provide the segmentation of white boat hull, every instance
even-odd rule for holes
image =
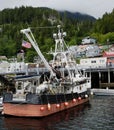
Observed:
[[[111,96],[112,94],[114,97],[114,89],[91,89],[91,93],[93,93],[95,95],[102,95],[100,96],[105,95],[103,96],[107,95]]]

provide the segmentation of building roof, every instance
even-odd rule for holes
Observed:
[[[109,52],[105,51],[103,54],[103,57],[114,57],[114,52]]]
[[[5,56],[0,56],[0,60],[7,60],[7,57]]]

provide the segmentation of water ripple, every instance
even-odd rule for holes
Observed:
[[[114,96],[93,96],[90,101],[90,104],[84,105],[79,106],[59,113],[51,116],[39,119],[40,118],[18,118],[4,117],[0,116],[0,130],[114,130]]]

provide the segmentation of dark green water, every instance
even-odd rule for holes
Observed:
[[[37,119],[39,118],[20,118],[6,117],[0,116],[0,130],[114,130],[114,96],[94,96],[90,99],[90,103],[87,105],[82,105],[68,110],[48,117]]]

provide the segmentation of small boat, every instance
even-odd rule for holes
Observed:
[[[53,59],[53,63],[50,65],[45,58],[41,52],[30,28],[21,30],[22,33],[25,34],[45,65],[45,67],[49,70],[49,74],[45,73],[43,75],[39,75],[31,77],[19,77],[15,79],[17,87],[15,87],[15,91],[12,93],[13,92],[8,92],[3,95],[3,109],[4,115],[7,115],[21,117],[43,117],[48,116],[55,113],[66,110],[73,107],[89,102],[89,94],[91,86],[91,82],[90,78],[86,76],[79,71],[78,70],[76,64],[75,59],[73,59],[72,54],[66,45],[65,40],[64,42],[65,33],[61,31],[61,27],[62,26],[58,25],[58,30],[57,34],[54,34],[55,42],[55,50]]]
[[[3,105],[1,103],[0,105],[0,115],[2,113],[3,109]]]
[[[103,89],[97,88],[99,89],[94,88],[90,90],[92,91],[91,92],[95,95],[102,96],[114,96],[114,89],[110,89],[106,88],[107,89]]]
[[[2,113],[3,109],[3,101],[2,103],[3,99],[4,98],[0,97],[0,115]]]

